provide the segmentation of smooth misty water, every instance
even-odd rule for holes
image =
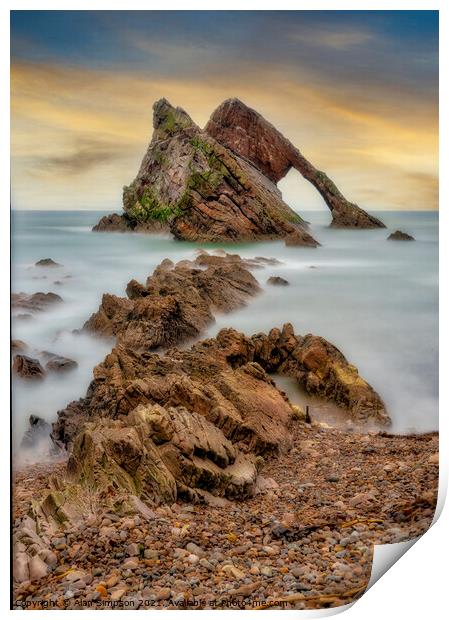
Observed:
[[[438,218],[436,213],[389,212],[380,215],[390,229],[364,231],[334,230],[328,227],[328,212],[307,212],[306,217],[311,223],[311,234],[323,244],[317,249],[285,247],[282,241],[219,246],[247,257],[256,256],[275,257],[282,261],[281,265],[253,272],[266,290],[241,311],[219,316],[206,335],[215,335],[221,327],[232,326],[249,334],[291,322],[299,334],[314,333],[328,339],[338,347],[383,397],[393,421],[393,432],[428,431],[438,428],[437,392],[438,314]],[[13,387],[13,434],[15,447],[20,441],[30,413],[35,413],[52,422],[57,410],[84,394],[91,379],[93,366],[110,350],[112,344],[84,335],[72,335],[71,330],[79,328],[98,307],[103,291],[123,295],[126,284],[133,277],[143,282],[162,259],[168,257],[175,261],[193,256],[196,248],[213,246],[177,242],[167,237],[130,234],[92,233],[91,228],[103,213],[96,212],[13,212],[12,292],[57,292],[65,302],[27,322],[13,322],[13,337],[23,340],[37,350],[48,350],[77,360],[80,368],[66,375],[48,377],[41,383],[31,384],[16,380]],[[415,236],[416,242],[386,242],[386,236],[397,227]],[[36,261],[47,256],[62,264],[62,268],[45,269],[33,267]],[[281,275],[290,281],[289,287],[271,287],[264,284],[270,275]]]

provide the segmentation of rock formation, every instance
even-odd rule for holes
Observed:
[[[40,267],[62,267],[62,265],[54,261],[53,259],[49,258],[39,259],[35,264],[35,266]]]
[[[263,238],[274,239],[296,234],[296,239],[304,245],[316,246],[317,242],[306,232],[303,220],[283,202],[281,195],[275,184],[250,163],[228,149],[196,125],[184,110],[172,107],[164,98],[154,104],[153,136],[136,178],[129,186],[125,187],[123,195],[124,216],[113,215],[104,217],[94,230],[143,230],[146,226],[151,230],[155,224],[159,230],[168,230],[178,239],[213,242],[251,240]]]
[[[317,394],[342,406],[356,420],[387,424],[389,419],[380,397],[336,348],[324,339],[312,335],[296,336],[288,323],[280,330],[248,337],[231,329],[221,330],[216,338],[202,341],[185,350],[171,349],[162,354],[139,352],[120,343],[94,370],[94,378],[84,398],[71,403],[60,413],[51,433],[55,443],[72,447],[69,470],[75,482],[90,481],[104,489],[109,486],[159,501],[173,501],[177,496],[195,498],[202,489],[220,495],[243,497],[252,493],[257,474],[257,455],[277,454],[290,446],[289,426],[294,410],[286,395],[276,387],[268,373],[279,373],[294,377],[309,394]]]
[[[288,139],[258,113],[237,99],[228,99],[215,110],[204,130],[233,152],[252,164],[274,183],[278,183],[293,167],[305,178],[312,183],[321,195],[332,213],[332,227],[367,228],[385,227],[383,223],[346,199],[325,173],[315,168]]]
[[[126,290],[128,297],[124,298],[104,293],[100,309],[84,324],[84,329],[106,336],[117,336],[119,342],[130,348],[149,351],[162,346],[171,346],[188,339],[198,337],[214,320],[214,311],[228,312],[245,305],[246,301],[259,292],[260,286],[248,269],[261,263],[255,259],[248,261],[243,260],[237,255],[214,256],[203,252],[193,261],[184,260],[175,265],[169,260],[165,258],[143,285],[134,280],[129,282]]]
[[[36,447],[38,443],[44,440],[48,440],[51,430],[51,425],[42,418],[32,414],[29,418],[29,427],[24,434],[21,443],[21,448],[30,449]]]
[[[267,279],[267,284],[273,285],[276,286],[288,286],[289,284],[288,280],[279,276],[272,276]]]
[[[394,231],[396,232],[390,234],[387,240],[402,241],[415,241],[414,237],[408,234],[398,230]]]
[[[42,366],[38,360],[27,356],[22,354],[17,354],[19,355],[15,355],[13,362],[12,370],[14,374],[25,379],[32,379],[34,380],[39,379],[43,379],[45,376],[45,372]]]
[[[38,292],[30,295],[20,292],[22,293],[13,293],[11,296],[11,301],[12,309],[25,309],[33,311],[42,311],[46,309],[50,306],[63,301],[59,295],[51,292],[47,293]]]
[[[66,357],[55,354],[48,354],[45,356],[48,360],[45,367],[48,371],[61,372],[65,372],[76,369],[78,367],[78,363],[74,360]]]

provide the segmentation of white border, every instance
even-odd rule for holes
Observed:
[[[446,589],[449,542],[449,511],[446,505],[437,523],[388,571],[388,576],[381,579],[359,601],[344,612],[348,620],[378,620],[380,615],[391,617],[406,617],[410,620],[426,617],[437,619],[447,615]],[[449,107],[447,86],[448,64],[448,19],[449,9],[443,0],[429,1],[409,0],[347,1],[303,1],[229,0],[218,7],[209,2],[192,0],[187,2],[173,0],[168,7],[152,1],[85,0],[71,1],[46,1],[40,2],[11,1],[1,10],[0,29],[0,42],[2,54],[0,87],[3,91],[1,101],[9,101],[9,10],[149,10],[153,9],[180,10],[244,10],[440,10],[440,83],[441,137],[448,136],[449,130],[446,111]],[[8,557],[10,524],[8,510],[9,502],[9,417],[9,311],[5,291],[9,290],[9,119],[6,112],[1,115],[0,134],[3,142],[0,171],[1,178],[0,189],[2,197],[2,217],[0,229],[0,290],[4,292],[0,308],[2,352],[0,371],[2,402],[1,470],[4,474],[3,483],[4,508],[0,514],[1,549],[3,566],[0,595],[1,610],[9,615],[10,587]],[[448,463],[448,407],[445,372],[448,365],[444,356],[448,333],[446,324],[440,323],[440,368],[441,402],[440,432],[442,449],[440,453],[440,507],[446,494]],[[440,263],[443,268],[448,264],[448,250],[445,242],[448,229],[448,182],[443,175],[440,180]],[[443,278],[440,289],[440,315],[448,317],[447,287]],[[271,616],[281,613],[284,620],[286,615],[316,616],[329,615],[325,612],[264,611]],[[440,148],[441,162],[447,163],[447,141]],[[93,611],[67,611],[70,615],[79,614],[84,618]],[[241,613],[237,611],[211,611],[222,615]],[[166,616],[180,611],[155,611]],[[116,611],[115,614],[128,614],[133,612]],[[27,612],[15,611],[14,616],[20,615]],[[188,615],[202,612],[183,611]],[[248,610],[247,614],[260,614]],[[337,610],[328,610],[335,615]]]

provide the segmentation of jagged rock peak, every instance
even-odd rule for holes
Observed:
[[[154,131],[152,141],[167,139],[179,131],[191,127],[197,127],[190,116],[181,108],[172,106],[167,99],[161,98],[153,104],[153,125]]]

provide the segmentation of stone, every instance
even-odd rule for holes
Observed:
[[[167,600],[171,598],[171,589],[167,587],[168,588],[162,588],[156,595],[156,600],[159,601]]]
[[[39,361],[39,360],[32,358],[22,354],[18,354],[14,356],[12,371],[16,375],[27,380],[42,380],[45,376],[45,371]]]
[[[410,235],[399,230],[394,231],[396,232],[390,234],[387,240],[400,241],[415,241],[414,237]]]
[[[50,292],[46,293],[39,292],[29,295],[22,293],[13,293],[11,296],[11,305],[13,309],[27,309],[27,310],[40,312],[55,304],[61,303],[63,301],[61,297],[54,293]]]
[[[29,573],[30,581],[36,581],[44,577],[48,574],[48,567],[44,561],[37,555],[36,555],[29,560]]]
[[[29,565],[29,559],[26,553],[21,552],[14,555],[13,572],[13,578],[15,582],[20,583],[30,580]]]
[[[60,372],[64,372],[76,369],[78,367],[78,363],[72,359],[57,355],[52,354],[49,360],[46,364],[47,371]]]
[[[28,348],[27,344],[21,340],[15,339],[11,341],[11,351],[14,352],[18,352],[27,350]]]
[[[276,286],[288,286],[289,282],[285,279],[279,276],[272,276],[267,279],[267,284],[273,285]]]
[[[120,588],[111,592],[110,597],[112,601],[117,601],[121,600],[123,596],[127,594],[127,588]]]
[[[35,264],[35,266],[40,267],[61,267],[62,265],[54,261],[53,259],[49,258],[39,259]]]

